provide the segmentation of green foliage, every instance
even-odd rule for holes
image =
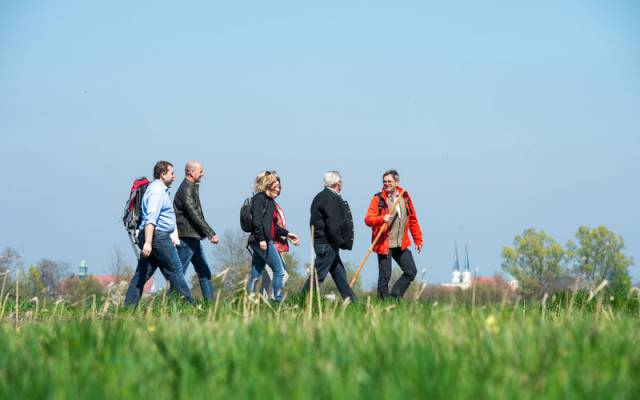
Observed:
[[[52,299],[57,297],[61,294],[60,290],[63,280],[67,278],[70,268],[68,264],[63,262],[44,259],[36,263],[35,267],[39,274],[40,279],[44,288],[44,295]]]
[[[44,284],[41,277],[40,270],[34,266],[30,266],[28,271],[26,275],[23,279],[21,285],[21,293],[28,298],[38,297],[41,298],[45,296],[45,289]]]
[[[62,283],[60,293],[63,297],[72,302],[83,302],[88,300],[95,295],[98,300],[105,294],[105,291],[101,285],[95,280],[90,277],[80,278],[76,276],[73,276]]]
[[[538,295],[547,292],[554,292],[561,288],[561,279],[564,275],[563,266],[565,259],[565,251],[554,239],[543,231],[537,231],[533,229],[528,229],[514,238],[513,247],[505,246],[502,252],[502,269],[518,280],[521,289],[525,294]]]
[[[297,304],[285,304],[280,310],[254,304],[249,311],[246,301],[220,303],[217,314],[212,314],[213,305],[197,309],[176,303],[145,305],[135,311],[110,309],[108,313],[92,312],[91,306],[75,307],[49,304],[33,322],[33,308],[20,312],[24,319],[18,331],[13,323],[0,323],[0,398],[105,399],[165,399],[190,398],[237,399],[403,399],[412,398],[535,399],[577,398],[610,399],[638,398],[640,391],[640,320],[637,315],[607,310],[605,297],[586,302],[593,310],[577,305],[572,310],[560,300],[549,301],[544,310],[536,303],[472,309],[457,306],[414,303],[354,305],[345,308],[326,302],[322,321],[316,313],[311,321]]]
[[[118,247],[114,245],[114,252],[112,260],[110,267],[110,274],[118,278],[118,281],[124,280],[129,282],[134,272],[134,268],[126,259],[124,252]]]
[[[576,234],[577,243],[570,241],[567,244],[568,253],[574,270],[577,274],[590,288],[594,288],[606,279],[611,287],[628,290],[631,286],[628,269],[634,262],[633,258],[627,256],[623,253],[624,239],[603,226],[591,229],[584,226],[579,228]]]

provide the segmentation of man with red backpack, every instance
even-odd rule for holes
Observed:
[[[175,212],[169,194],[169,189],[175,178],[172,164],[166,161],[159,161],[155,164],[153,172],[154,181],[147,186],[141,201],[141,221],[139,226],[140,232],[138,239],[138,245],[141,251],[137,266],[128,288],[124,302],[125,306],[136,306],[139,302],[146,282],[158,268],[169,281],[172,287],[189,303],[194,304],[190,289],[184,278],[183,271],[183,265],[178,254],[172,235],[176,228],[176,221]]]
[[[409,247],[411,243],[409,232],[413,238],[418,253],[422,251],[423,240],[415,209],[411,198],[407,192],[399,186],[400,177],[396,170],[388,170],[383,175],[383,190],[372,197],[365,219],[365,223],[372,228],[372,241],[383,231],[372,249],[377,253],[379,266],[378,295],[381,300],[390,296],[397,299],[402,297],[411,283],[415,278],[417,271],[413,257]],[[392,263],[392,257],[398,264],[403,272],[389,293],[389,282],[391,277]]]

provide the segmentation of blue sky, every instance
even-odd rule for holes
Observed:
[[[116,244],[133,260],[119,217],[133,177],[150,174],[155,160],[170,159],[180,171],[186,161],[195,157],[206,166],[201,195],[208,220],[218,232],[238,227],[238,208],[249,193],[254,175],[264,169],[277,169],[283,177],[282,203],[292,229],[306,236],[310,201],[321,188],[323,171],[341,169],[345,182],[344,195],[354,210],[357,246],[343,258],[358,264],[371,237],[362,220],[371,196],[380,189],[382,171],[393,167],[400,171],[403,185],[412,194],[425,234],[425,252],[416,258],[419,269],[428,268],[428,281],[449,280],[455,242],[468,244],[473,264],[485,275],[499,271],[501,248],[526,228],[543,229],[564,244],[582,225],[595,226],[603,224],[625,238],[628,253],[640,261],[640,193],[637,176],[640,166],[640,6],[637,2],[457,2],[252,2],[68,2],[8,0],[0,3],[0,164],[6,180],[0,201],[0,247],[15,246],[30,264],[44,257],[68,261],[74,266],[85,257],[94,273],[106,271]],[[371,257],[363,274],[369,286],[378,275],[375,260]],[[308,238],[296,254],[304,260],[308,253]],[[636,265],[631,276],[640,280]]]

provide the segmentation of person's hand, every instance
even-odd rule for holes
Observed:
[[[141,253],[142,257],[149,257],[152,251],[152,247],[151,243],[147,243],[145,242]]]
[[[260,241],[259,243],[259,247],[262,251],[266,251],[267,249],[267,242],[265,241]]]
[[[416,249],[418,253],[418,254],[422,254],[421,253],[423,246],[421,243],[420,245],[416,245]]]
[[[170,238],[174,246],[176,246],[176,247],[180,245],[180,241],[177,229],[173,229],[175,230],[170,234]]]
[[[299,246],[300,245],[300,241],[299,236],[293,233],[289,233],[287,237],[295,246]]]
[[[385,223],[388,223],[391,219],[392,216],[390,214],[386,214],[383,218]]]
[[[217,244],[221,241],[220,240],[217,234],[215,235],[210,238],[210,242],[213,244]]]

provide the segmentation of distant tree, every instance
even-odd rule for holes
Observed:
[[[54,298],[60,294],[59,289],[62,282],[68,275],[70,268],[68,263],[58,261],[54,261],[47,259],[43,259],[37,263],[35,267],[38,271],[41,280],[44,287],[44,293],[47,297]]]
[[[113,250],[114,250],[110,267],[110,274],[117,277],[119,281],[126,280],[124,281],[129,281],[133,274],[134,270],[131,264],[127,262],[126,258],[123,251],[117,246],[114,246]]]
[[[34,266],[30,266],[26,274],[21,274],[21,280],[20,289],[24,296],[28,298],[38,297],[43,298],[46,294],[43,282],[41,277],[40,270]]]
[[[216,289],[228,293],[232,293],[239,289],[239,286],[243,280],[247,278],[251,267],[251,257],[246,247],[247,239],[248,235],[239,229],[233,230],[226,230],[221,236],[219,245],[214,246],[212,253],[214,262],[214,271],[218,273],[227,269],[229,270],[222,282],[218,281],[214,281],[214,285]]]
[[[105,292],[104,288],[100,284],[100,283],[90,277],[80,278],[77,276],[71,276],[60,284],[58,295],[63,297],[72,302],[82,302],[87,301],[94,295],[98,298],[104,296]]]
[[[5,290],[13,285],[13,281],[11,273],[17,273],[22,266],[22,259],[19,253],[14,248],[10,247],[6,247],[0,254],[0,290],[4,283]]]
[[[559,290],[565,276],[563,265],[565,261],[565,251],[554,239],[543,231],[537,231],[533,229],[527,229],[520,235],[514,237],[513,247],[505,246],[502,252],[502,269],[518,280],[520,289],[527,294],[538,295]]]
[[[576,233],[577,242],[569,241],[567,245],[568,253],[573,269],[580,278],[586,283],[588,287],[593,288],[601,283],[605,279],[609,282],[611,287],[627,290],[632,286],[628,272],[629,267],[634,264],[634,259],[623,254],[624,246],[624,241],[622,237],[617,235],[603,226],[591,229],[583,225]]]

